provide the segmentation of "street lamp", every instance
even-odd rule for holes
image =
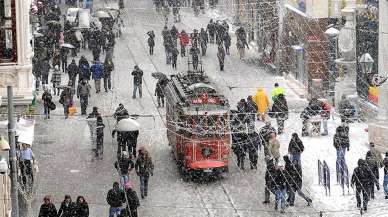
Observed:
[[[371,73],[372,73],[372,69],[374,61],[370,54],[369,53],[365,53],[360,57],[359,61],[361,68],[364,74],[367,75]]]
[[[336,67],[337,51],[338,43],[337,43],[339,32],[340,31],[333,27],[329,27],[325,32],[326,37],[327,36],[329,43],[329,48],[328,46],[329,54],[329,79],[328,77],[329,83],[329,95],[331,99],[331,103],[334,104],[335,88],[335,84],[337,77]]]

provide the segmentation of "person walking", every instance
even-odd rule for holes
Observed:
[[[271,193],[275,194],[275,192],[273,188],[276,185],[274,177],[275,171],[276,169],[273,160],[268,160],[267,163],[265,177],[265,189],[264,194],[265,198],[263,202],[263,204],[269,204],[270,202],[270,195]]]
[[[378,190],[380,190],[379,181],[379,167],[372,154],[369,150],[366,154],[366,158],[365,160],[368,171],[370,175],[369,177],[370,177],[368,181],[368,195],[370,199],[375,199],[375,191],[374,189],[376,184],[377,191]]]
[[[134,167],[134,163],[132,160],[132,156],[128,154],[128,152],[127,151],[123,151],[122,154],[122,156],[116,161],[114,165],[116,169],[119,173],[121,177],[120,178],[120,186],[123,190],[125,185],[129,180],[129,174],[132,170]]]
[[[34,180],[33,173],[33,161],[35,160],[33,152],[30,146],[30,145],[23,143],[22,145],[22,149],[19,153],[19,165],[22,176],[22,181],[25,187],[27,187],[26,185],[27,183],[27,177],[28,177],[30,182],[28,184],[32,185],[28,187],[31,187],[32,187],[33,183],[33,178]]]
[[[198,69],[199,59],[199,52],[200,54],[199,48],[198,48],[196,43],[194,43],[190,49],[190,52],[189,53],[191,54],[193,69],[196,70]]]
[[[252,169],[256,169],[257,171],[258,156],[258,152],[260,145],[260,140],[259,136],[257,132],[254,131],[248,134],[248,145],[249,143],[248,150],[248,154],[250,162],[250,168]]]
[[[220,71],[224,71],[224,66],[225,56],[225,52],[224,47],[220,44],[218,45],[218,49],[217,56],[219,61]]]
[[[73,99],[71,91],[71,87],[67,86],[61,93],[59,101],[59,103],[63,105],[64,111],[65,119],[67,119],[69,114],[69,108],[73,102],[72,98]]]
[[[50,92],[48,90],[47,86],[44,86],[44,93],[43,91],[42,97],[44,108],[45,119],[50,119],[50,111],[51,111],[50,107],[52,103],[52,96]]]
[[[72,202],[70,195],[65,195],[65,199],[62,202],[59,210],[58,211],[58,217],[74,217],[76,212],[76,207],[74,202]]]
[[[42,86],[48,84],[48,80],[50,69],[50,65],[48,60],[42,60],[42,66],[41,70],[42,68],[41,74],[42,72]]]
[[[296,161],[292,162],[291,161],[287,155],[286,154],[283,158],[285,163],[285,167],[284,174],[286,178],[287,194],[288,195],[287,202],[289,206],[294,206],[295,198],[295,192],[297,192],[299,196],[306,200],[307,204],[307,206],[311,206],[312,200],[303,193],[302,188],[302,172],[300,164]]]
[[[276,131],[274,127],[273,128],[270,121],[266,121],[265,126],[260,129],[259,134],[260,142],[261,146],[263,146],[265,158],[266,162],[267,162],[271,159],[269,149],[269,142],[271,133],[275,133]]]
[[[385,157],[383,161],[384,171],[383,187],[385,195],[385,199],[388,200],[388,151],[385,153]]]
[[[206,54],[208,41],[209,41],[208,35],[204,28],[201,28],[200,35],[199,33],[200,44],[202,56],[204,56]]]
[[[85,80],[89,81],[91,76],[90,69],[90,65],[88,61],[85,56],[82,55],[79,61],[79,66],[78,64],[79,70],[79,82],[80,82],[85,79]]]
[[[354,170],[353,174],[351,178],[351,187],[356,187],[356,193],[357,207],[360,208],[362,207],[365,212],[367,210],[368,198],[368,191],[367,193],[369,178],[370,180],[369,173],[367,170],[365,160],[361,159],[359,159],[357,164],[359,165],[354,169]],[[361,202],[361,195],[362,194],[363,199],[363,203],[362,205]]]
[[[186,54],[186,47],[189,43],[189,35],[183,30],[182,30],[179,36],[181,48],[181,57],[184,57]]]
[[[271,116],[276,119],[278,127],[278,135],[280,135],[283,133],[284,129],[284,123],[288,118],[288,107],[287,102],[284,95],[282,93],[275,98],[270,114],[270,116]]]
[[[140,179],[140,190],[142,199],[148,195],[148,187],[149,175],[153,176],[154,165],[148,151],[143,147],[141,147],[138,152],[138,157],[135,164],[135,168],[136,172]]]
[[[223,41],[225,48],[226,54],[229,55],[230,55],[230,54],[231,38],[228,32],[225,32],[223,36]],[[222,41],[220,44],[222,45]]]
[[[349,141],[349,137],[344,127],[342,126],[338,126],[336,130],[336,132],[333,139],[333,144],[336,149],[337,154],[336,165],[337,170],[335,171],[341,171],[345,169],[346,165],[345,156],[346,150],[349,151],[350,144]]]
[[[291,161],[293,162],[297,162],[300,166],[301,164],[301,154],[304,150],[304,146],[303,143],[299,137],[297,133],[293,133],[292,136],[291,140],[290,140],[288,148],[288,152],[291,156]]]
[[[247,106],[246,110],[248,114],[247,116],[248,130],[252,132],[256,131],[255,130],[255,123],[257,111],[258,109],[256,104],[253,100],[253,96],[251,95],[250,94],[247,98],[246,102],[246,106]]]
[[[177,47],[173,47],[171,53],[172,68],[176,70],[177,68],[177,60],[179,53],[178,49]]]
[[[113,184],[113,188],[109,190],[107,195],[106,200],[109,206],[110,206],[109,211],[109,217],[112,217],[119,216],[121,211],[121,208],[123,204],[126,201],[125,196],[125,192],[121,189],[119,188],[119,184],[118,182],[114,182]]]
[[[97,116],[96,134],[96,157],[97,159],[101,159],[103,158],[103,154],[104,146],[103,148],[104,138],[104,130],[105,126],[103,123],[102,117],[101,116]]]
[[[147,42],[148,42],[149,50],[149,54],[152,55],[153,55],[154,51],[155,41],[155,35],[153,30],[152,30],[148,32],[147,33],[148,37],[149,35]]]
[[[88,100],[91,95],[90,92],[91,87],[90,86],[87,82],[86,80],[82,80],[78,85],[77,90],[77,98],[80,99],[81,109],[81,115],[86,115],[86,112],[88,104]]]
[[[79,70],[78,66],[76,65],[75,58],[74,60],[73,58],[71,63],[67,68],[68,75],[69,77],[69,81],[71,81],[73,87],[75,87],[76,78]]]
[[[65,73],[67,69],[67,64],[68,64],[67,62],[69,51],[66,47],[62,47],[60,51],[60,55],[62,70],[63,73]]]
[[[92,78],[94,81],[95,85],[96,93],[99,93],[101,90],[101,78],[103,77],[104,69],[102,64],[98,61],[94,61],[93,65],[91,66]]]
[[[83,196],[78,196],[76,201],[75,208],[75,216],[73,217],[89,217],[89,208],[88,204]]]
[[[276,83],[274,84],[274,88],[271,92],[271,96],[273,101],[275,101],[277,97],[277,96],[281,95],[285,96],[285,92],[284,88],[280,87],[278,83]]]
[[[374,159],[379,167],[383,167],[383,159],[379,150],[376,149],[374,142],[370,142],[370,151],[372,155],[373,159]]]
[[[286,184],[286,180],[285,176],[284,165],[278,165],[280,166],[275,166],[275,172],[273,176],[274,180],[274,183],[272,184],[275,184],[272,188],[275,193],[275,211],[277,211],[280,207],[280,213],[284,213],[285,212],[286,202],[286,189],[287,191]]]
[[[165,95],[164,93],[165,89],[164,91],[165,86],[164,81],[163,83],[162,79],[159,79],[156,85],[155,92],[155,96],[157,96],[158,108],[160,107],[164,107],[164,99]]]
[[[112,61],[113,60],[109,60],[105,61],[103,69],[104,69],[103,73],[103,77],[104,85],[105,92],[108,92],[109,89],[110,91],[112,87],[111,84],[111,74],[114,69],[114,65]]]
[[[269,100],[267,94],[266,94],[264,89],[260,87],[258,87],[255,96],[253,97],[253,101],[255,102],[258,107],[258,120],[266,121],[265,120],[265,116],[268,109],[269,104]]]
[[[60,67],[56,65],[54,68],[54,70],[52,74],[51,81],[53,85],[53,87],[54,95],[58,95],[58,96],[60,95],[60,91],[59,87],[61,84],[61,73],[59,68]]]
[[[133,77],[133,83],[134,85],[133,90],[133,94],[132,98],[135,99],[136,97],[136,92],[138,89],[139,93],[139,97],[142,98],[142,87],[143,71],[137,66],[139,65],[135,65],[134,68],[134,69],[131,74]]]
[[[215,35],[215,25],[212,18],[211,20],[210,18],[210,20],[207,26],[207,31],[209,35],[210,41],[210,43],[214,43]]]
[[[127,208],[130,212],[130,217],[138,217],[137,210],[137,209],[140,205],[139,199],[137,195],[136,191],[133,190],[133,187],[131,183],[129,182],[125,185],[125,189],[127,198],[128,205],[127,203]]]
[[[234,140],[232,144],[232,149],[237,159],[237,166],[242,170],[244,170],[245,169],[244,164],[246,154],[245,151],[245,147],[247,142],[247,135],[244,133],[243,133],[240,132],[235,135]]]
[[[123,119],[129,118],[129,114],[127,109],[126,109],[122,103],[121,102],[115,111],[115,114],[114,112],[113,116],[116,120],[118,122]]]
[[[324,136],[328,135],[328,124],[327,126],[328,121],[330,118],[331,105],[326,101],[322,102],[322,107],[323,111],[321,113],[323,129],[325,131],[320,135]]]
[[[51,197],[48,195],[46,195],[43,200],[43,203],[40,208],[38,217],[57,217],[57,211],[55,206],[51,201]]]

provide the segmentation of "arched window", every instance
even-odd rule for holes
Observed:
[[[15,4],[15,0],[0,0],[0,63],[16,62],[17,58],[16,51],[17,47],[16,46],[16,23]]]

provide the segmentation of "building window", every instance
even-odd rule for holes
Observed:
[[[16,51],[16,25],[15,4],[15,0],[0,0],[0,63],[16,62],[17,58]]]

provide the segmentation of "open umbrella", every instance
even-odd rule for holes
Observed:
[[[59,22],[55,20],[51,20],[46,23],[48,25],[60,25],[60,22]]]
[[[76,48],[72,45],[68,43],[64,43],[59,46],[69,48],[71,49],[73,49]]]
[[[161,72],[154,72],[150,75],[153,75],[151,76],[157,79],[167,79],[167,75]]]
[[[125,118],[127,119],[123,119],[118,122],[115,128],[116,131],[138,131],[140,128],[140,124],[136,121],[130,118]]]
[[[43,34],[36,31],[32,34],[36,37],[40,37],[45,36]]]
[[[108,12],[100,10],[101,11],[99,11],[96,12],[92,15],[98,18],[111,18],[111,16]]]

